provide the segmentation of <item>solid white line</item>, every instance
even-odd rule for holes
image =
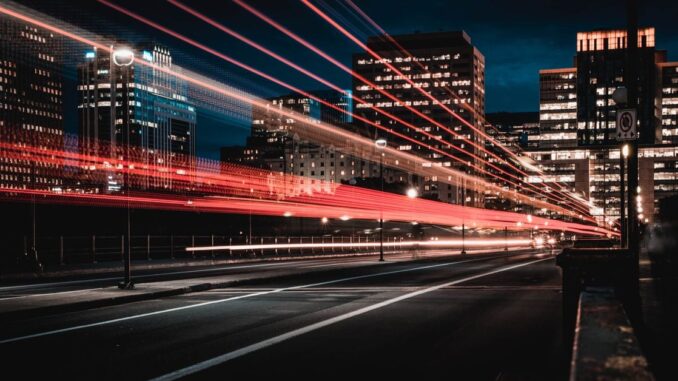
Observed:
[[[348,319],[388,306],[392,304],[447,287],[483,277],[544,261],[553,258],[545,258],[505,267],[453,281],[422,289],[387,300],[350,312],[291,331],[227,353],[170,373],[152,379],[151,381],[169,381],[179,379],[221,364],[256,351],[263,349],[293,338]]]
[[[235,269],[241,269],[261,267],[289,265],[291,263],[297,263],[300,261],[295,261],[276,263],[270,263],[236,266],[224,266],[213,268],[195,270],[179,271],[159,273],[154,273],[134,276],[134,279],[141,279],[155,277],[160,277],[174,275],[192,274],[196,273],[220,271]],[[18,290],[22,290],[34,288],[37,289],[46,288],[52,286],[61,286],[99,282],[106,281],[117,280],[121,277],[108,277],[106,278],[100,278],[70,281],[46,283],[40,283],[28,285],[24,285],[0,287],[0,292]]]
[[[93,323],[54,330],[1,340],[0,344],[5,344],[41,337],[95,327],[117,323],[141,318],[191,309],[211,305],[253,297],[276,293],[284,291],[300,289],[360,279],[427,269],[477,261],[500,258],[506,255],[497,255],[499,256],[486,257],[446,263],[392,271],[338,279],[334,280],[277,289],[232,297],[206,302],[135,315]]]

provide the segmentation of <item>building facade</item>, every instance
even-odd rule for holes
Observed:
[[[195,156],[196,110],[188,99],[186,82],[154,67],[160,67],[175,70],[181,70],[173,65],[171,54],[167,49],[157,46],[148,46],[134,50],[135,62],[128,66],[117,66],[111,53],[94,49],[85,53],[85,62],[78,67],[79,120],[81,147],[83,151],[115,157],[123,152],[128,132],[130,146],[142,155],[137,158],[144,163],[170,167],[175,159],[183,163]],[[146,184],[137,184],[141,187],[171,188],[172,182],[170,176],[166,178],[154,178]],[[105,191],[118,191],[121,185],[119,176],[109,176]],[[139,64],[140,60],[147,64]]]
[[[452,167],[469,173],[478,174],[467,162],[480,165],[472,156],[460,152],[451,146],[455,146],[482,157],[483,153],[476,146],[470,145],[469,140],[481,147],[485,143],[481,135],[442,108],[441,105],[449,107],[466,122],[482,131],[485,109],[485,66],[484,57],[472,43],[470,37],[463,31],[457,32],[422,33],[394,36],[395,43],[383,36],[368,37],[367,46],[384,59],[379,61],[366,52],[353,55],[353,71],[370,82],[354,79],[353,88],[354,94],[365,102],[355,104],[355,113],[376,123],[425,143],[459,158],[459,161],[408,141],[386,136],[391,146],[430,160],[432,164]],[[427,177],[420,181],[421,194],[425,197],[453,203],[464,203],[468,199],[468,205],[482,206],[482,194],[466,194],[456,187]],[[387,111],[401,120],[442,139],[445,144],[375,111],[372,106]],[[413,85],[405,80],[384,63],[390,64],[412,81]],[[363,130],[372,131],[373,136],[386,135],[365,124]],[[388,91],[401,101],[396,103],[379,91]],[[429,117],[434,123],[414,113],[411,108]],[[437,100],[432,100],[421,93],[421,88]],[[441,125],[454,132],[454,134],[444,130]]]
[[[357,155],[350,155],[343,153],[342,147],[322,145],[301,139],[295,132],[295,126],[301,122],[324,122],[340,128],[355,131],[351,115],[352,103],[350,96],[351,90],[342,93],[331,91],[317,91],[311,92],[316,99],[301,95],[291,94],[267,99],[264,107],[254,106],[251,134],[248,138],[246,146],[223,147],[221,151],[221,161],[230,162],[309,178],[310,182],[317,180],[331,182],[359,183],[362,179],[377,178],[379,174],[379,163],[370,162]],[[384,168],[385,181],[389,183],[409,181],[406,174]],[[317,99],[332,104],[344,112],[321,103]],[[298,118],[289,118],[289,112],[297,114]]]
[[[663,144],[674,144],[678,143],[678,62],[667,62],[659,64],[661,72],[661,131],[662,135],[661,140]]]
[[[624,85],[626,30],[604,30],[577,33],[575,67],[540,70],[540,116],[539,133],[528,137],[528,154],[546,174],[545,178],[528,178],[530,182],[556,182],[590,201],[591,214],[603,223],[616,224],[620,215],[620,144],[615,137],[617,107],[611,97],[616,88]],[[678,145],[676,119],[678,108],[678,63],[666,62],[666,52],[655,49],[655,28],[641,28],[638,32],[639,59],[638,120],[639,142],[639,182],[641,190],[640,210],[644,222],[652,222],[661,199],[678,193],[676,172]]]
[[[50,32],[5,16],[0,16],[0,143],[16,143],[41,147],[49,149],[63,149],[64,142],[63,107],[63,62],[64,40]],[[22,189],[31,188],[45,190],[59,190],[63,185],[63,177],[60,170],[52,163],[29,160],[18,157],[14,158],[0,158],[0,187]]]

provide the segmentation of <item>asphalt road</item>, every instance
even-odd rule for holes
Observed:
[[[322,272],[235,288],[221,289],[161,299],[5,323],[0,332],[0,347],[4,375],[15,375],[16,379],[191,379],[337,379],[372,377],[402,379],[550,380],[565,379],[568,372],[561,341],[560,273],[551,256],[544,253],[506,257],[502,255],[488,256],[449,257],[417,262],[403,262]]]
[[[242,262],[212,264],[206,261],[201,265],[198,261],[190,265],[183,265],[177,261],[164,261],[165,264],[172,264],[172,267],[161,267],[146,269],[138,269],[151,262],[142,263],[136,262],[132,263],[133,270],[132,274],[134,282],[138,284],[172,280],[189,279],[227,275],[246,274],[261,275],[267,273],[272,274],[289,268],[315,270],[336,267],[374,265],[378,254],[374,253],[369,255],[339,256],[328,255],[324,257],[308,258],[265,258]],[[50,294],[78,291],[104,287],[115,286],[122,278],[122,269],[112,272],[108,270],[110,263],[102,263],[106,270],[102,272],[97,272],[96,266],[75,271],[68,275],[53,275],[49,277],[37,278],[4,280],[0,282],[0,299],[33,295]],[[423,259],[432,257],[449,256],[452,252],[440,250],[390,252],[385,255],[389,261],[406,261],[418,258]],[[485,250],[468,250],[469,254],[476,254],[489,251]]]

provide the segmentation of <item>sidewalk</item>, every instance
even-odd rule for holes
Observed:
[[[275,262],[327,258],[361,257],[378,255],[378,252],[348,252],[344,253],[310,254],[286,255],[272,256],[272,255],[244,257],[240,258],[226,257],[222,256],[213,258],[208,257],[200,258],[137,260],[132,261],[133,271],[138,272],[166,269],[174,269],[188,267],[206,267],[233,264]],[[46,280],[86,275],[121,274],[123,270],[123,265],[121,261],[107,261],[95,263],[68,265],[46,268],[42,273],[28,272],[14,272],[0,273],[0,282],[40,280]]]
[[[121,290],[114,286],[91,289],[23,296],[0,299],[0,322],[49,314],[69,312],[99,307],[123,304],[127,303],[219,288],[236,286],[245,282],[249,283],[257,281],[277,279],[303,274],[314,273],[355,266],[355,262],[349,262],[342,266],[334,266],[326,268],[318,267],[317,269],[301,268],[290,266],[274,270],[251,273],[241,273],[189,279],[162,281],[135,284],[134,290]],[[362,266],[380,266],[380,262],[363,263]]]

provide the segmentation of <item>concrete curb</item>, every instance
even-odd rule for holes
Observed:
[[[637,339],[620,301],[615,296],[612,288],[590,288],[581,293],[578,312],[569,381],[623,380],[646,381],[655,381],[649,369],[647,360],[643,354]]]

